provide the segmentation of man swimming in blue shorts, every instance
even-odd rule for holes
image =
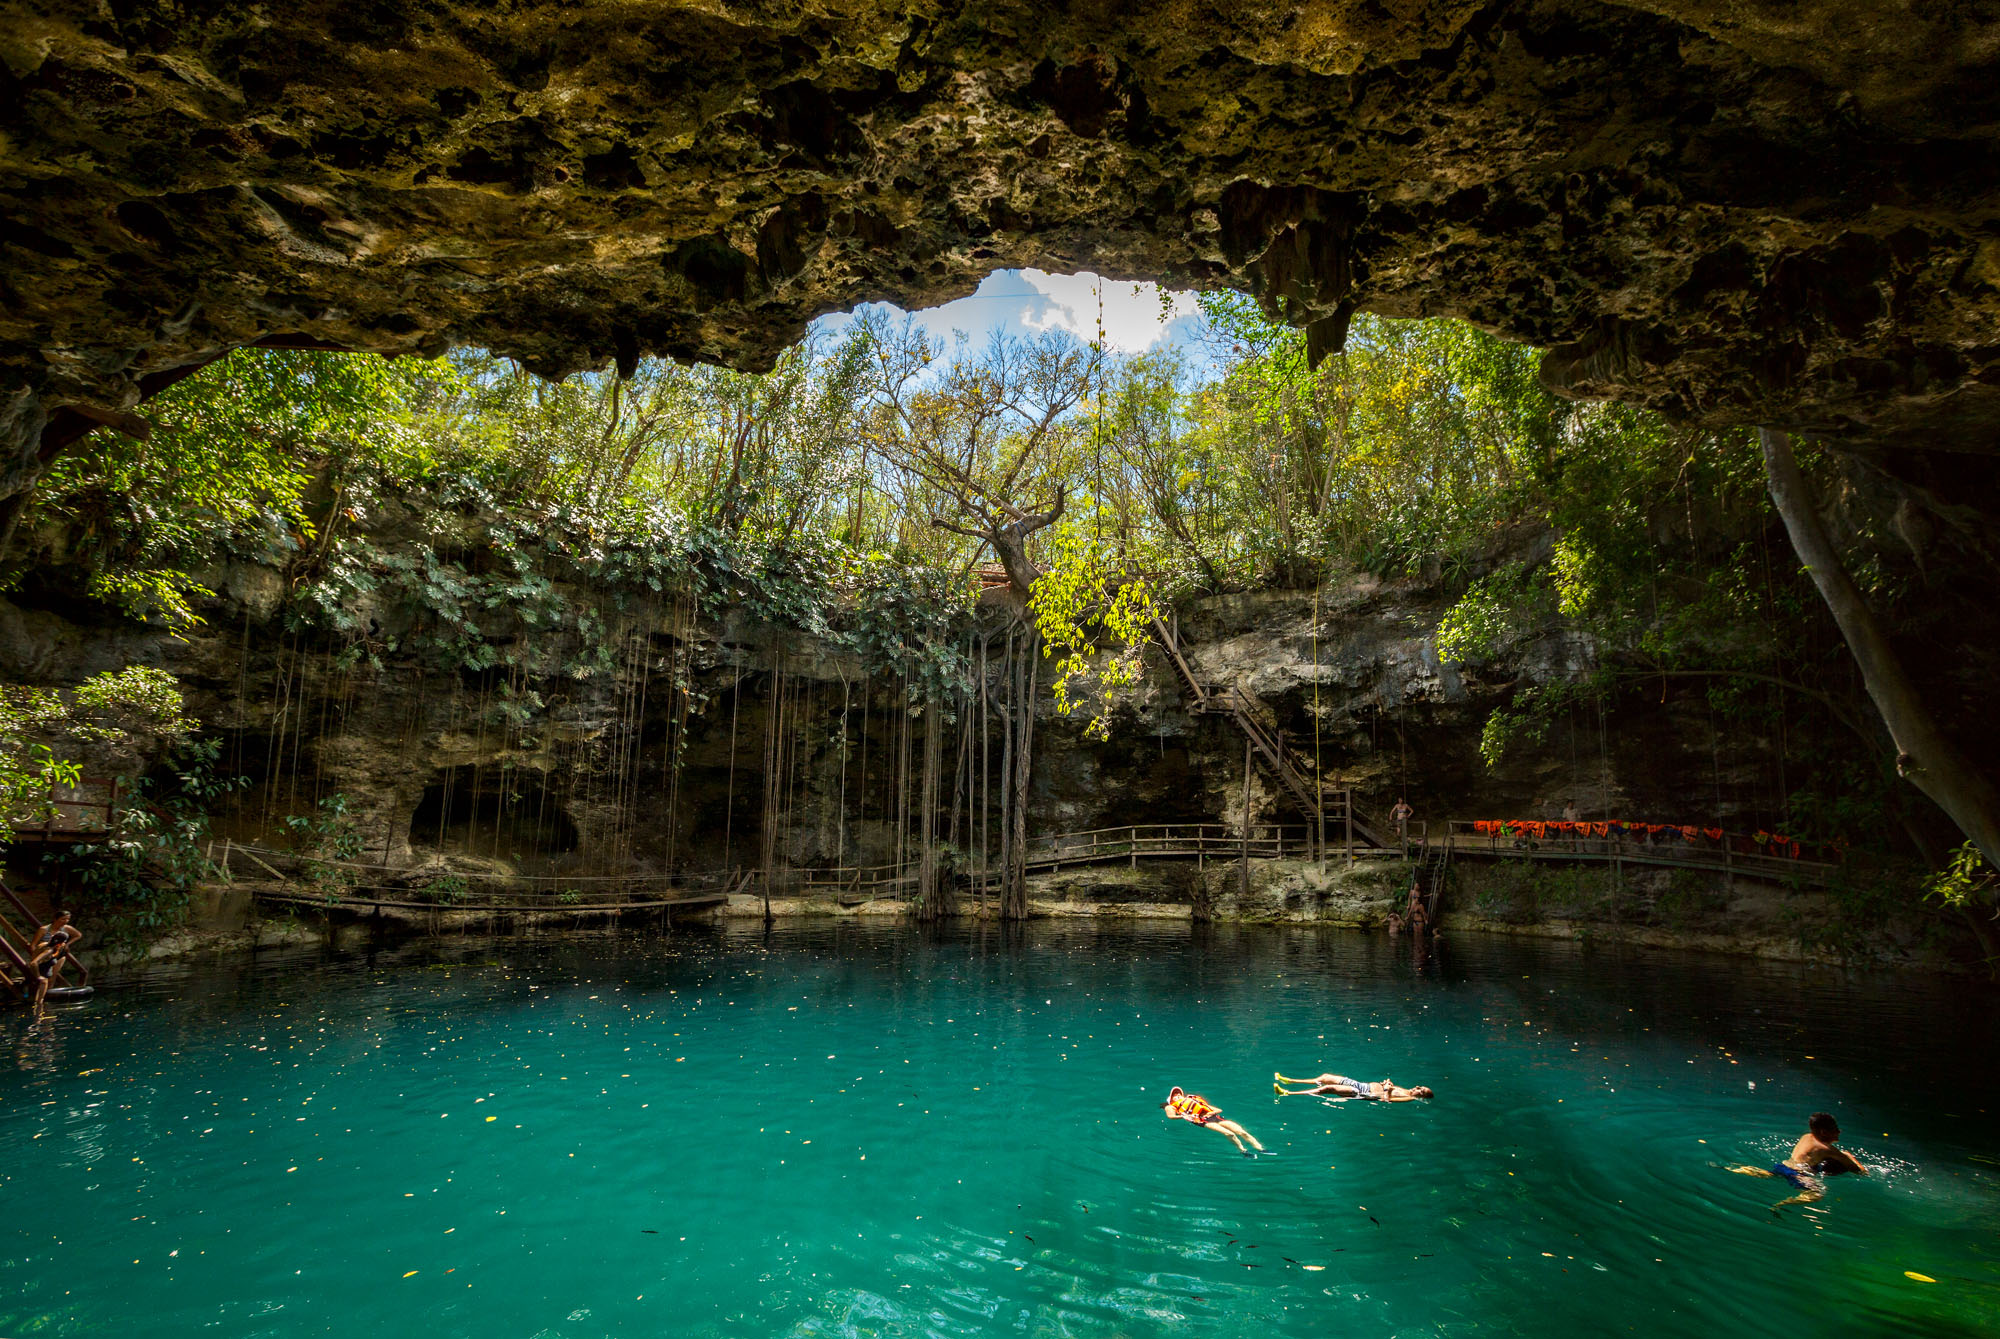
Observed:
[[[1825,1191],[1824,1176],[1848,1172],[1866,1175],[1869,1169],[1849,1153],[1836,1147],[1841,1134],[1838,1124],[1828,1112],[1817,1112],[1810,1115],[1808,1132],[1798,1140],[1790,1155],[1784,1161],[1765,1167],[1746,1165],[1728,1169],[1738,1174],[1780,1178],[1790,1183],[1799,1193],[1772,1205],[1774,1210],[1796,1203],[1811,1203],[1821,1198]]]

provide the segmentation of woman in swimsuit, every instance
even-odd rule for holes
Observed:
[[[1202,1127],[1213,1129],[1224,1134],[1247,1156],[1251,1156],[1251,1149],[1264,1152],[1264,1146],[1240,1124],[1232,1120],[1222,1118],[1220,1110],[1198,1095],[1185,1093],[1179,1086],[1174,1086],[1162,1106],[1170,1118],[1185,1120]]]
[[[1434,1094],[1429,1087],[1420,1085],[1412,1088],[1399,1087],[1387,1079],[1374,1083],[1356,1080],[1339,1075],[1324,1074],[1312,1080],[1290,1078],[1274,1073],[1274,1093],[1279,1096],[1310,1095],[1359,1100],[1400,1102],[1431,1098]],[[1309,1085],[1303,1088],[1287,1090],[1283,1085],[1288,1083]]]
[[[28,961],[29,978],[34,984],[33,1006],[37,1021],[44,1016],[46,995],[54,975],[74,943],[80,940],[80,934],[70,923],[70,912],[58,911],[50,924],[40,928],[30,942],[33,956]]]

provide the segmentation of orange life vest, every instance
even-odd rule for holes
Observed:
[[[1214,1106],[1198,1095],[1183,1093],[1170,1095],[1169,1102],[1171,1113],[1176,1116],[1200,1122],[1204,1122],[1212,1117],[1220,1114],[1220,1109]]]

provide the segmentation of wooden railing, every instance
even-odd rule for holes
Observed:
[[[1307,825],[1253,825],[1247,837],[1240,826],[1217,824],[1164,824],[1115,827],[1031,839],[1026,857],[1029,868],[1057,869],[1067,865],[1123,861],[1134,866],[1140,858],[1229,859],[1248,853],[1252,858],[1311,858],[1315,851],[1313,830]]]
[[[1448,827],[1457,856],[1572,862],[1624,863],[1707,870],[1776,880],[1797,879],[1824,885],[1840,867],[1829,862],[1734,850],[1732,844],[1745,839],[1743,834],[1728,833],[1715,845],[1679,840],[1643,840],[1613,833],[1602,836],[1548,832],[1538,837],[1514,830],[1506,834],[1478,831],[1474,821],[1450,819]]]
[[[915,862],[857,866],[806,866],[646,875],[468,877],[466,890],[452,897],[425,891],[421,872],[404,867],[330,860],[229,842],[210,857],[238,872],[254,869],[280,882],[319,870],[345,872],[344,885],[331,895],[294,889],[259,892],[258,897],[300,903],[466,910],[621,910],[718,904],[735,892],[776,897],[830,896],[847,903],[911,896],[920,882]],[[1822,882],[1834,866],[1811,861],[1719,851],[1681,850],[1612,838],[1572,837],[1520,840],[1475,833],[1471,822],[1411,820],[1401,843],[1352,849],[1354,857],[1413,857],[1421,866],[1417,876],[1432,901],[1453,858],[1480,857],[1666,865],[1772,877],[1796,876]],[[1119,826],[1030,838],[1026,859],[1029,871],[1056,872],[1066,867],[1161,860],[1313,859],[1319,852],[1317,833],[1306,824],[1258,824],[1246,835],[1241,827],[1216,822]],[[956,888],[977,892],[998,886],[1000,873],[959,870],[940,875]]]
[[[51,785],[46,799],[38,804],[39,813],[27,815],[14,823],[13,842],[89,841],[102,839],[113,830],[120,802],[124,798],[120,779],[83,778],[76,786]]]

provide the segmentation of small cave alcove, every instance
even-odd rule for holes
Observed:
[[[537,773],[523,770],[464,765],[438,771],[426,788],[411,820],[410,843],[415,852],[468,856],[505,862],[524,872],[551,869],[578,849],[579,832],[560,799]]]

